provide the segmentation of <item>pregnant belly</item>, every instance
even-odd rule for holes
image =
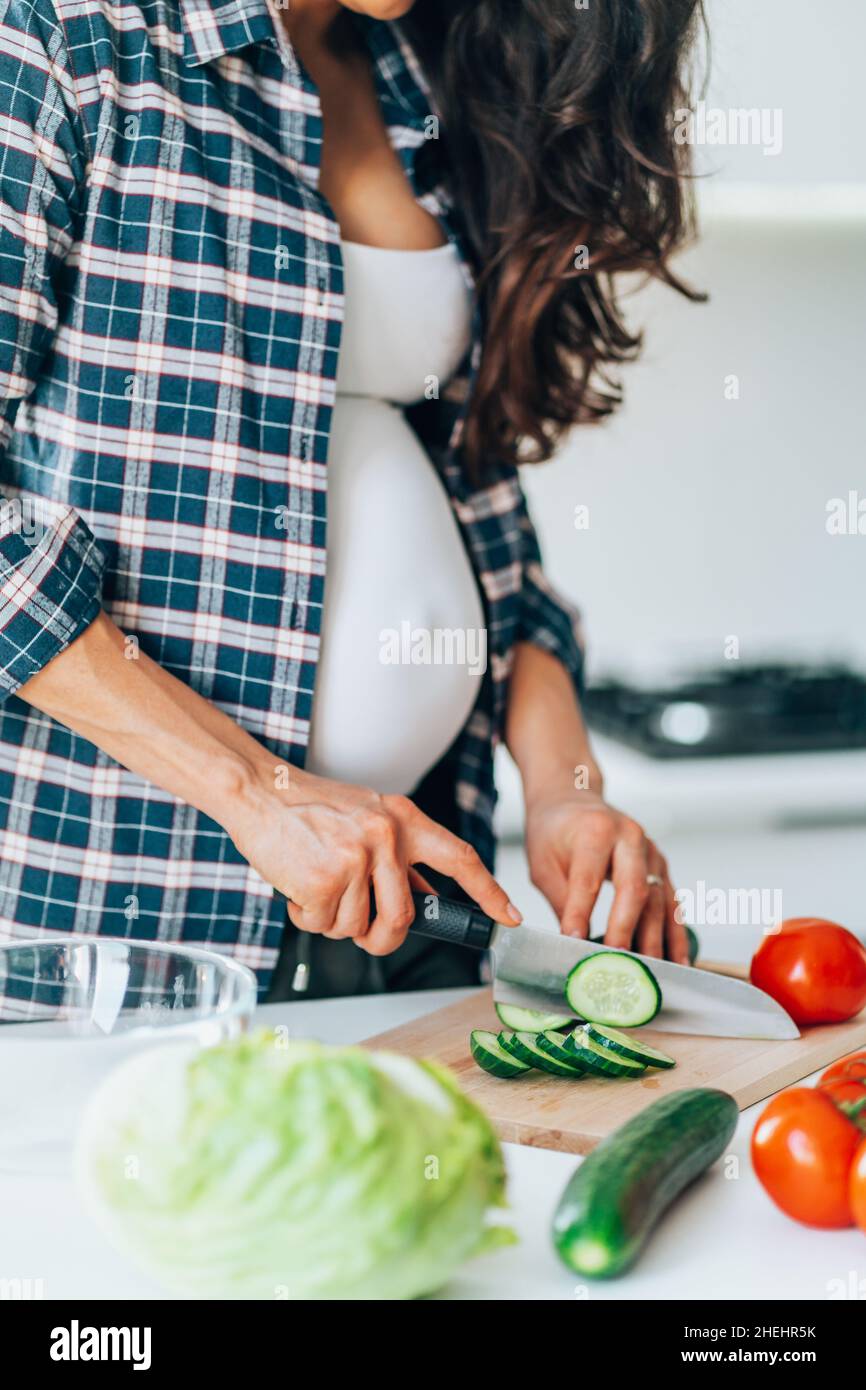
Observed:
[[[323,776],[371,785],[381,792],[411,792],[457,737],[475,704],[486,663],[486,636],[482,606],[475,579],[449,500],[431,462],[398,409],[378,400],[343,396],[335,406],[328,466],[328,555],[320,657],[317,671],[307,767]]]

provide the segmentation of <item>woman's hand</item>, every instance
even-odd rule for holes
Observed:
[[[516,925],[521,918],[472,847],[426,816],[405,796],[377,794],[369,789],[338,783],[298,771],[292,773],[290,791],[274,789],[273,762],[265,753],[263,771],[237,797],[226,828],[243,856],[289,900],[289,917],[298,928],[334,939],[350,938],[372,955],[387,955],[401,945],[415,914],[409,884],[429,887],[412,867],[418,861],[453,878],[488,915],[505,924]],[[376,917],[370,922],[370,885],[375,893]]]
[[[605,943],[688,965],[688,947],[685,926],[676,919],[677,902],[664,857],[638,824],[604,802],[600,794],[589,790],[575,790],[573,785],[541,796],[527,804],[526,845],[532,883],[542,891],[559,917],[562,933],[587,938],[590,931],[590,916],[604,880],[612,879],[615,892],[605,937]],[[650,875],[661,880],[658,884],[647,881]]]
[[[531,878],[557,912],[563,933],[588,938],[592,909],[605,879],[612,879],[615,895],[605,937],[606,944],[688,964],[686,927],[676,919],[677,904],[664,858],[639,825],[603,801],[601,774],[595,762],[572,681],[562,664],[550,654],[530,644],[517,645],[509,695],[505,740],[521,772],[526,810],[526,842]]]
[[[126,767],[206,814],[223,827],[258,874],[292,900],[291,918],[300,928],[334,937],[352,937],[368,952],[381,956],[401,944],[413,916],[410,886],[429,887],[412,867],[417,861],[451,876],[490,917],[513,926],[521,919],[472,847],[429,819],[405,797],[379,795],[371,789],[333,782],[285,765],[222,711],[129,644],[107,616],[101,613],[88,629],[17,691],[20,697],[82,735]],[[371,926],[369,896],[371,882],[375,890],[377,915]]]

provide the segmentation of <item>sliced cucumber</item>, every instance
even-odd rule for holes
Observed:
[[[658,1013],[662,1003],[661,989],[651,971],[641,960],[630,954],[610,950],[595,953],[582,959],[569,974],[565,991],[567,1001],[578,1017],[591,1022],[617,1026],[636,1027],[647,1023]]]
[[[518,1032],[531,1032],[537,1034],[545,1031],[561,1029],[574,1022],[571,1014],[536,1011],[512,1005],[495,1003],[496,1012],[504,1028]]]
[[[566,1052],[573,1057],[577,1063],[593,1074],[613,1077],[634,1076],[642,1073],[647,1069],[645,1064],[617,1054],[597,1043],[589,1034],[585,1028],[580,1028],[566,1038]]]
[[[586,1023],[584,1031],[597,1044],[620,1057],[644,1063],[646,1066],[661,1069],[670,1069],[676,1065],[675,1059],[652,1047],[641,1040],[609,1027],[593,1023]]]
[[[529,1066],[553,1075],[575,1079],[578,1074],[573,1063],[567,1064],[561,1063],[539,1046],[536,1035],[528,1032],[511,1033],[503,1032],[499,1034],[499,1043],[506,1053]]]
[[[501,1046],[497,1037],[492,1031],[476,1030],[470,1034],[470,1047],[473,1058],[480,1067],[490,1074],[502,1079],[513,1079],[527,1074],[530,1070],[530,1065],[505,1051]]]
[[[576,1076],[585,1074],[586,1069],[578,1060],[574,1053],[568,1047],[568,1037],[563,1033],[553,1030],[537,1033],[535,1040],[537,1045],[545,1054],[569,1069]]]

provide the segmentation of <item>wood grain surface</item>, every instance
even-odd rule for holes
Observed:
[[[678,1065],[670,1071],[649,1071],[637,1078],[609,1079],[582,1077],[572,1081],[534,1072],[513,1081],[496,1079],[481,1070],[470,1056],[469,1035],[474,1028],[500,1030],[489,990],[366,1040],[365,1045],[438,1060],[455,1071],[464,1090],[487,1112],[504,1141],[583,1154],[652,1101],[670,1091],[697,1086],[719,1088],[732,1094],[742,1109],[798,1081],[849,1052],[866,1046],[866,1011],[850,1022],[806,1029],[798,1040],[766,1041],[668,1034],[649,1028],[634,1030],[635,1036],[675,1057]]]

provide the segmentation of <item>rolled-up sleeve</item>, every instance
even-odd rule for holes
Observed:
[[[584,642],[579,609],[562,596],[551,584],[544,573],[540,548],[536,531],[524,501],[519,520],[523,539],[523,579],[520,598],[521,605],[518,640],[531,643],[557,657],[570,673],[578,693],[582,694],[584,681]]]
[[[20,403],[32,394],[58,325],[60,283],[75,237],[83,193],[86,162],[83,135],[74,102],[72,75],[56,21],[38,19],[40,6],[25,6],[0,2],[0,698],[10,694],[60,652],[91,623],[99,611],[103,558],[90,529],[73,509],[50,501],[50,475],[42,498],[10,488],[4,462]]]

